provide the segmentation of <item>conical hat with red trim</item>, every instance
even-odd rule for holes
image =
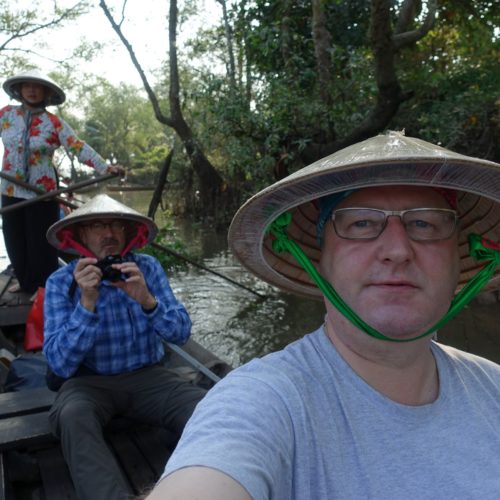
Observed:
[[[459,290],[485,264],[474,260],[469,254],[468,235],[474,233],[500,244],[500,164],[459,154],[417,138],[408,137],[399,132],[389,132],[348,147],[303,168],[256,194],[241,207],[233,218],[228,235],[230,248],[243,265],[260,278],[286,291],[307,297],[322,298],[321,293],[304,270],[288,252],[276,253],[272,246],[273,237],[267,232],[269,225],[281,214],[288,211],[292,214],[292,220],[288,227],[288,235],[297,242],[318,270],[321,251],[316,235],[316,225],[319,213],[316,199],[335,193],[367,187],[394,185],[426,186],[456,190],[458,198],[458,210],[461,222],[459,242],[460,263]],[[494,290],[500,288],[500,265],[484,290]]]
[[[157,234],[158,229],[155,223],[152,219],[121,203],[107,195],[103,194],[99,194],[68,215],[51,226],[47,232],[47,238],[50,244],[59,249],[73,253],[79,253],[75,250],[70,248],[63,248],[62,245],[64,230],[74,228],[77,224],[98,219],[120,219],[125,221],[129,221],[141,224],[145,226],[147,230],[147,235],[140,245],[134,248],[141,248],[153,241]]]

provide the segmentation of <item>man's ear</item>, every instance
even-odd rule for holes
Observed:
[[[80,243],[85,244],[85,232],[83,227],[79,225],[77,225],[73,230],[73,235],[74,239]]]

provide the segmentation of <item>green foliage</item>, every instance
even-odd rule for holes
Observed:
[[[207,71],[195,79],[196,89],[190,93],[189,123],[197,125],[196,133],[211,159],[231,185],[243,198],[272,182],[275,178],[277,165],[285,165],[288,174],[301,166],[300,153],[310,142],[323,142],[335,133],[334,129],[349,130],[363,119],[373,103],[375,85],[373,80],[370,54],[367,47],[366,33],[370,2],[327,2],[327,16],[334,42],[331,51],[332,69],[335,76],[335,87],[331,89],[333,105],[327,110],[319,94],[311,29],[311,2],[274,2],[258,1],[251,4],[238,3],[231,13],[238,58],[250,68],[250,74],[245,74],[240,64],[238,76],[238,89],[232,88],[227,76]],[[217,53],[224,60],[220,47],[225,47],[222,30],[212,30],[191,44],[193,55],[214,58]],[[339,26],[338,19],[346,22]]]
[[[490,2],[449,2],[440,13],[441,21],[432,32],[413,49],[413,63],[402,64],[402,80],[406,88],[414,89],[415,95],[411,102],[404,106],[395,121],[397,128],[405,128],[410,135],[418,135],[464,153],[492,158],[498,148],[494,143],[482,141],[480,145],[477,140],[492,124],[490,115],[498,95],[498,80],[500,76],[500,51],[498,25],[500,18]],[[497,28],[495,37],[495,23]]]
[[[227,3],[236,69],[230,76],[226,30],[223,24],[202,30],[184,47],[178,46],[181,104],[184,117],[205,154],[231,188],[235,201],[239,203],[280,176],[302,167],[301,155],[311,144],[324,145],[343,137],[362,123],[373,109],[378,97],[369,34],[372,1],[368,0],[332,0],[323,2],[326,27],[331,37],[328,53],[332,78],[328,89],[320,89],[313,36],[312,6],[310,1],[235,0]],[[403,91],[413,96],[400,107],[390,126],[461,151],[498,160],[498,103],[500,11],[491,0],[451,0],[439,3],[437,22],[432,30],[420,41],[399,51],[396,56],[397,77]],[[150,103],[141,90],[123,84],[115,87],[104,81],[62,68],[58,80],[78,95],[75,103],[69,103],[62,108],[63,114],[83,138],[108,159],[125,165],[130,178],[148,186],[156,181],[159,170],[176,140],[172,130],[157,123]],[[170,190],[176,190],[182,203],[195,204],[199,182],[182,148],[178,146],[168,176]],[[35,10],[27,11],[20,16],[12,9],[13,1],[0,0],[5,12],[0,15],[0,35],[9,33],[24,20],[29,25],[40,21]],[[166,62],[155,74],[154,88],[165,115],[169,115],[169,68]],[[196,0],[188,0],[179,14],[179,30],[185,29],[197,7]],[[417,29],[427,8],[428,2],[417,2],[419,13],[408,29]],[[78,50],[81,57],[90,58],[98,46],[83,43]],[[395,25],[402,1],[392,1],[391,22]],[[11,59],[21,68],[23,59]]]
[[[290,74],[290,70],[302,85],[314,85],[315,71],[315,60],[313,56],[311,2],[304,0],[297,2],[269,2],[265,0],[257,0],[236,12],[236,36],[245,41],[246,54],[259,73],[279,78],[282,72]],[[365,45],[371,4],[370,0],[350,0],[325,2],[325,13],[332,40],[333,47],[358,48]]]
[[[32,8],[25,8],[26,2],[18,2],[11,0],[0,0],[0,73],[1,77],[7,77],[20,71],[33,68],[35,59],[42,60],[50,57],[45,54],[44,34],[49,31],[53,31],[65,26],[68,22],[73,21],[89,10],[89,4],[87,0],[76,1],[73,5],[67,8],[60,7],[57,1],[44,3],[43,10],[39,4]]]
[[[370,1],[333,1],[324,3],[327,27],[332,38],[330,53],[333,78],[330,93],[333,102],[327,109],[320,95],[315,61],[310,2],[272,2],[257,0],[251,3],[237,2],[230,13],[236,46],[235,51],[240,61],[237,90],[232,88],[227,76],[208,72],[196,78],[196,91],[191,93],[190,123],[197,123],[197,133],[215,163],[232,186],[243,190],[243,198],[274,181],[277,166],[285,166],[285,174],[301,167],[300,154],[311,143],[324,144],[336,137],[342,137],[361,123],[373,108],[377,95],[369,36]],[[498,97],[497,86],[500,64],[498,52],[499,14],[491,2],[455,0],[442,4],[435,28],[418,43],[401,50],[396,61],[401,85],[404,91],[413,92],[413,97],[400,108],[390,128],[406,128],[407,133],[483,156],[492,149],[481,150],[474,142],[480,131],[491,125],[489,111]],[[196,55],[220,54],[220,61],[226,61],[219,47],[224,45],[223,31],[215,29],[195,41],[191,47]],[[394,2],[392,13],[394,24],[398,13],[398,3]],[[409,29],[419,27],[417,18]]]
[[[193,259],[188,256],[185,244],[178,238],[175,228],[171,222],[167,222],[165,226],[160,229],[156,238],[155,237],[155,242],[169,250],[163,250],[152,246],[147,246],[139,252],[151,255],[156,258],[167,272],[169,271],[182,269],[187,266],[186,260],[181,259],[167,251],[170,250],[189,259]]]
[[[89,79],[77,86],[80,103],[83,107],[84,119],[78,119],[75,115],[71,119],[71,123],[79,130],[79,135],[105,158],[112,162],[116,162],[124,166],[131,176],[142,179],[147,178],[149,184],[154,183],[162,163],[167,155],[169,149],[168,144],[172,142],[171,131],[162,125],[155,119],[150,103],[137,88],[122,83],[116,87],[101,79]]]

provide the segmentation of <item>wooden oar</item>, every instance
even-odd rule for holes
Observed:
[[[39,196],[16,203],[0,209],[0,215],[9,211],[36,203],[48,199],[55,198],[62,203],[72,208],[76,208],[76,205],[58,196],[63,193],[76,191],[81,188],[115,178],[118,174],[109,174],[86,180],[67,187],[46,192],[38,188],[16,178],[2,172],[0,172],[0,177],[1,177],[40,195]]]
[[[24,181],[20,180],[5,173],[0,171],[0,177],[5,179],[22,187],[37,194],[44,194],[47,193],[43,190]],[[61,203],[71,208],[77,208],[77,205],[63,198],[56,196],[56,199]],[[39,201],[36,197],[34,200]]]
[[[190,259],[162,245],[155,242],[149,244],[154,248],[161,250],[174,256],[194,266],[204,270],[217,276],[227,281],[248,291],[256,295],[261,298],[267,298],[266,296],[232,279]]]

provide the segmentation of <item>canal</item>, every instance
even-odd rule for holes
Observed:
[[[167,271],[175,295],[187,308],[193,322],[192,337],[232,366],[238,366],[252,358],[278,349],[320,325],[324,316],[324,308],[321,302],[299,298],[282,292],[251,275],[239,264],[228,249],[225,232],[216,232],[211,227],[181,219],[168,217],[169,223],[174,225],[175,233],[173,238],[181,240],[189,257],[204,266],[239,283],[265,297],[261,298],[251,292],[200,268],[189,265]],[[142,191],[138,192],[111,192],[110,196],[142,213],[146,214],[152,192]],[[0,270],[8,266],[9,262],[5,250],[3,239],[0,231]],[[156,222],[160,227],[168,220],[164,212],[158,212]]]
[[[260,294],[263,298],[218,276],[192,265],[188,265],[169,270],[168,275],[175,294],[186,307],[192,319],[193,324],[192,337],[232,366],[238,366],[254,357],[274,351],[318,327],[324,320],[324,306],[320,301],[309,300],[284,293],[253,276],[239,264],[228,249],[226,232],[217,232],[212,227],[167,215],[159,211],[155,221],[161,227],[166,224],[173,225],[174,233],[171,238],[181,240],[188,256],[203,266],[231,279]],[[497,294],[487,294],[475,300],[453,320],[440,331],[438,337],[440,341],[500,362],[500,336],[498,332],[500,312]],[[137,192],[109,193],[117,200],[145,214],[148,208],[151,192]],[[8,266],[8,262],[0,232],[0,270]]]

